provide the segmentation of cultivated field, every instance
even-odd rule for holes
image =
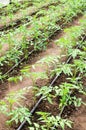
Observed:
[[[13,0],[7,5],[0,5],[0,130],[86,130],[86,0],[17,0],[13,1]]]

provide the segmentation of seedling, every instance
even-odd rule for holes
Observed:
[[[21,73],[25,76],[31,79],[33,83],[33,86],[37,86],[36,85],[35,83],[37,79],[48,79],[48,77],[46,73],[44,72],[30,72],[30,68],[26,67],[25,68],[21,70]]]
[[[52,71],[51,76],[56,75],[54,74],[59,75],[62,73],[66,74],[64,75],[72,76],[73,75],[72,70],[73,65],[69,64],[68,64],[62,63],[64,64],[60,64],[57,66],[59,67],[53,70]]]
[[[10,120],[6,121],[7,124],[12,125],[12,124],[14,121],[17,125],[20,121],[21,124],[25,119],[29,124],[31,124],[30,115],[31,117],[29,110],[26,108],[22,106],[23,107],[16,108],[13,110],[9,112],[7,116],[11,118]]]
[[[35,93],[37,93],[34,95],[38,96],[36,97],[43,96],[43,97],[44,100],[48,100],[49,103],[53,104],[52,99],[54,96],[52,93],[53,90],[52,87],[43,86],[43,87],[40,88],[40,89],[36,87],[33,89],[35,89]]]
[[[38,64],[41,63],[43,65],[47,64],[46,65],[47,67],[46,70],[47,75],[49,73],[49,69],[50,67],[54,67],[54,69],[59,61],[58,59],[60,58],[57,56],[49,56],[47,57],[46,57],[42,59],[37,62]]]
[[[23,76],[15,76],[17,77],[12,77],[8,78],[9,83],[10,82],[14,82],[17,83],[18,81],[22,81],[23,80]]]
[[[1,110],[3,110],[2,108],[5,108],[6,106],[7,111],[11,112],[13,109],[15,103],[19,105],[20,106],[22,105],[19,104],[19,100],[20,98],[24,99],[26,97],[22,96],[24,95],[26,90],[24,91],[25,90],[21,90],[17,92],[18,93],[13,92],[6,96],[8,97],[4,98],[6,99],[0,102],[1,105]],[[2,111],[3,112],[5,111]]]
[[[9,116],[9,120],[5,122],[10,125],[11,125],[15,122],[17,125],[20,121],[21,123],[24,119],[28,121],[28,123],[31,123],[30,118],[30,113],[28,109],[22,106],[19,102],[19,100],[20,98],[25,99],[25,97],[23,95],[25,94],[26,90],[21,90],[16,93],[14,93],[14,92],[9,94],[5,99],[5,100],[0,101],[0,113],[2,113],[6,115],[8,118]],[[15,107],[15,105],[16,104],[19,106]]]
[[[63,128],[61,129],[64,130],[65,130],[65,126],[67,126],[71,128],[72,121],[71,123],[71,121],[66,119],[62,119],[61,117],[57,116],[56,117],[50,114],[51,113],[41,112],[37,112],[38,115],[42,115],[41,116],[39,119],[40,123],[41,122],[45,124],[38,128],[42,128],[43,129],[44,127],[44,130],[48,130],[52,129],[55,124],[57,129],[59,127]],[[41,125],[34,125],[37,126],[37,127],[39,126]],[[37,129],[37,130],[38,130],[39,129]]]

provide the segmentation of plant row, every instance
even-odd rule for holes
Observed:
[[[5,16],[9,14],[10,13],[16,13],[19,9],[23,9],[30,5],[32,5],[30,4],[34,1],[29,0],[28,2],[27,0],[21,1],[16,0],[14,1],[10,1],[12,2],[3,8],[1,8],[1,6],[2,6],[4,5],[0,5],[0,10],[0,14]]]
[[[21,9],[14,14],[11,12],[9,12],[7,16],[3,15],[2,14],[0,22],[1,24],[0,25],[0,29],[1,31],[8,30],[9,28],[9,31],[11,27],[12,28],[20,25],[20,22],[22,24],[29,21],[29,16],[35,14],[36,14],[36,11],[37,13],[40,9],[48,7],[50,5],[56,4],[59,3],[52,0],[47,1],[45,4],[45,1],[41,2],[42,3],[35,1],[37,2],[33,1],[32,0],[32,4],[34,4],[24,9]],[[31,4],[30,2],[29,4]]]

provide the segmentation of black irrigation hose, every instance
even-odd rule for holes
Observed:
[[[33,108],[30,113],[32,115],[35,111],[36,109],[44,98],[42,95],[41,97],[37,102]],[[49,87],[53,87],[52,86],[62,73],[62,71],[60,74],[55,76],[55,78],[54,78],[49,86]],[[21,130],[23,126],[24,126],[27,121],[25,119],[18,128],[17,130]],[[72,56],[70,56],[66,62],[67,63],[72,59],[70,57]]]
[[[64,105],[61,110],[58,116],[61,117],[62,114],[66,106],[67,105]],[[56,125],[54,125],[52,129],[53,130],[55,130]],[[68,98],[66,101],[67,104],[68,100]],[[80,73],[77,75],[80,76]],[[69,97],[71,94],[70,92]]]
[[[41,97],[37,102],[31,111],[30,114],[31,116],[35,111],[36,109],[42,101],[44,97]],[[24,125],[25,125],[27,121],[25,119],[18,128],[17,130],[21,130]]]
[[[37,102],[33,108],[30,113],[32,115],[35,111],[44,98],[42,95],[41,97]],[[27,121],[25,119],[20,125],[17,130],[21,130],[24,125],[25,125]],[[60,75],[60,74],[54,78],[49,87],[51,87]]]
[[[12,65],[12,69],[11,67],[5,74],[2,75],[4,76],[11,72],[14,68],[18,66],[23,60],[24,62],[25,57],[23,57],[18,63],[13,66]],[[35,50],[34,49],[30,52],[29,52],[28,56],[30,56]]]
[[[40,98],[32,109],[30,113],[32,115],[35,111],[44,98],[42,95],[41,98]],[[62,71],[60,74],[55,76],[55,78],[54,78],[49,86],[49,87],[53,87],[52,86],[62,73]],[[28,121],[24,120],[20,125],[17,130],[21,130],[26,123]],[[68,64],[72,58],[72,56],[70,56],[65,63],[66,64]],[[59,115],[60,117],[65,107],[64,105],[62,109],[62,110]],[[78,46],[77,45],[76,50],[79,46],[79,43]],[[54,130],[55,126],[54,126],[52,130]],[[82,41],[83,43],[83,41],[85,37],[84,37]]]

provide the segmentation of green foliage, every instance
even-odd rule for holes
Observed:
[[[55,95],[60,97],[60,99],[59,108],[62,109],[64,105],[65,106],[66,106],[70,104],[74,104],[74,105],[79,107],[82,103],[81,99],[74,96],[74,97],[71,96],[72,92],[72,91],[77,90],[82,93],[83,93],[83,90],[81,82],[80,84],[78,83],[77,85],[77,81],[74,81],[74,78],[71,78],[72,83],[68,83],[66,82],[62,84],[58,87],[59,86],[55,86],[54,90],[56,94]],[[79,80],[79,78],[76,79]],[[69,77],[68,79],[70,79]]]
[[[34,88],[36,92],[36,96],[38,97],[39,96],[43,96],[44,101],[45,100],[48,100],[49,103],[53,104],[52,99],[52,97],[54,97],[51,93],[53,89],[52,88],[52,87],[43,86],[43,87],[40,88],[40,89],[36,87]]]
[[[79,37],[83,34],[84,34],[85,26],[86,26],[85,22],[85,18],[83,18],[83,22],[82,23],[81,21],[79,26],[74,26],[64,30],[64,31],[66,34],[66,35],[55,42],[58,44],[60,44],[61,47],[65,47],[67,49],[73,49],[71,48],[77,45],[78,43],[79,45],[78,41]]]
[[[12,111],[13,108],[15,103],[19,105],[20,107],[19,100],[20,98],[24,99],[26,98],[22,95],[24,95],[26,90],[19,90],[17,93],[13,92],[11,92],[11,93],[6,96],[8,97],[5,97],[5,100],[0,101],[0,112],[4,113],[4,110],[4,109],[8,111],[5,111],[5,112]]]
[[[49,113],[43,112],[37,112],[38,115],[42,115],[41,116],[39,119],[40,123],[41,122],[45,124],[40,126],[39,124],[35,123],[34,123],[34,127],[29,128],[31,129],[29,130],[34,130],[34,128],[35,126],[36,130],[40,129],[43,130],[47,130],[52,129],[55,124],[57,126],[55,127],[60,127],[63,129],[61,130],[65,130],[65,126],[67,126],[71,128],[72,121],[71,123],[71,121],[66,119],[62,119],[61,117],[57,116],[55,117]]]
[[[9,83],[10,82],[14,82],[17,83],[18,81],[22,81],[23,79],[23,77],[21,76],[15,76],[17,77],[12,77],[8,78]]]
[[[53,70],[51,76],[56,75],[54,74],[58,75],[62,73],[66,74],[64,75],[72,76],[73,75],[72,70],[72,66],[74,65],[68,64],[63,64],[65,63],[57,65],[57,68]]]
[[[69,106],[70,104],[74,104],[75,107],[80,107],[82,103],[83,103],[81,98],[78,98],[74,96],[74,97],[71,98],[71,100],[69,100],[68,104],[69,102]]]
[[[18,107],[20,108],[15,108],[15,109],[9,112],[7,116],[11,118],[11,119],[6,122],[8,124],[12,124],[14,121],[17,125],[20,121],[21,124],[25,119],[29,124],[31,124],[30,117],[30,113],[28,109],[24,107]]]
[[[2,113],[6,115],[8,118],[9,116],[9,120],[6,121],[7,124],[11,125],[15,122],[17,125],[20,121],[21,122],[25,120],[27,120],[28,123],[31,123],[30,118],[30,114],[29,110],[25,107],[23,107],[19,102],[20,97],[21,99],[25,98],[24,99],[26,98],[23,96],[25,94],[26,90],[21,90],[16,93],[14,93],[14,92],[9,94],[5,99],[5,100],[0,101],[0,113]],[[15,107],[15,102],[17,106],[18,105],[19,106]]]
[[[75,59],[74,62],[74,64],[78,72],[79,71],[81,73],[82,73],[86,72],[86,61],[79,59]]]
[[[70,57],[71,55],[75,60],[76,56],[83,54],[82,53],[80,50],[81,49],[77,49],[71,48],[72,49],[68,49],[68,53]]]
[[[59,60],[58,61],[59,57],[57,56],[48,56],[38,61],[37,63],[45,64],[50,67],[52,65],[56,65]]]

